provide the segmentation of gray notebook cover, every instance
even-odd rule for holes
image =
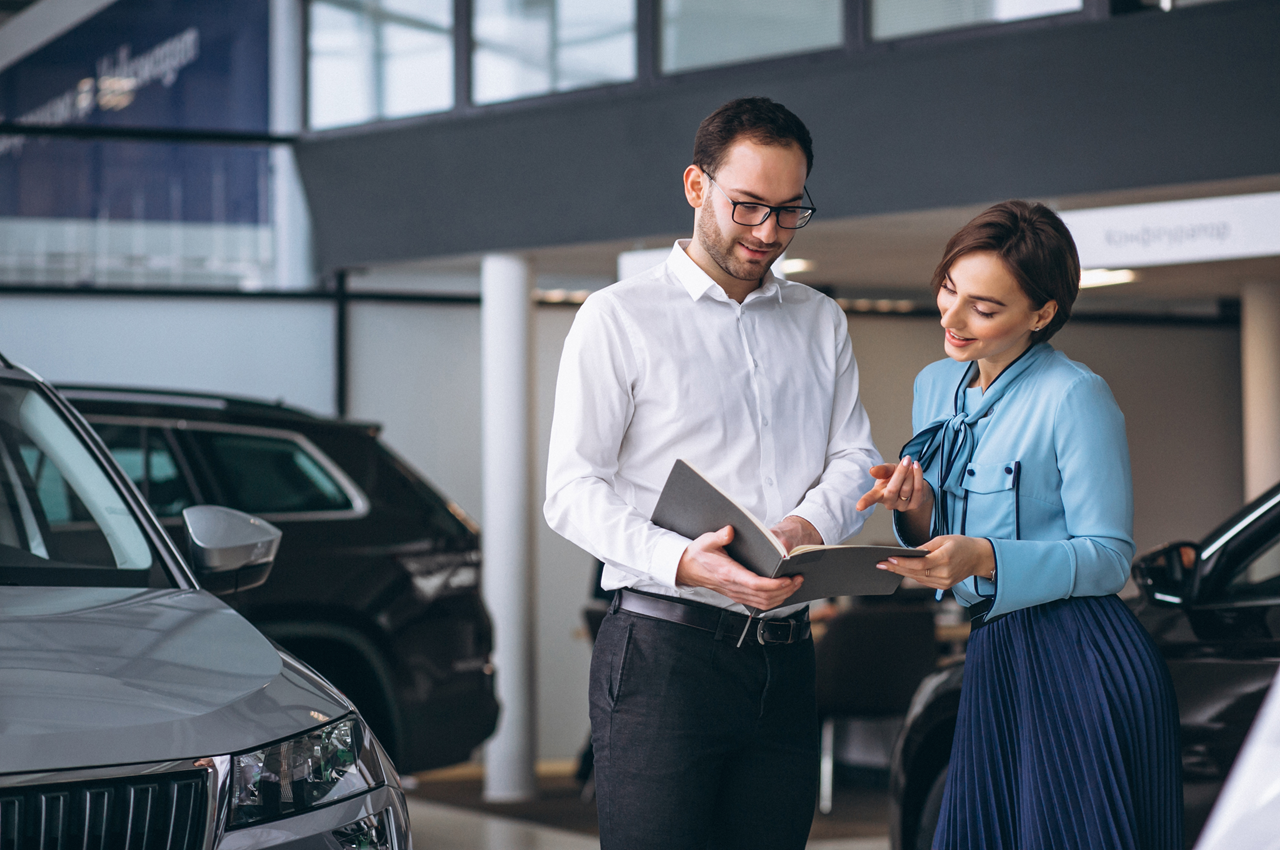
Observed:
[[[683,460],[677,460],[665,484],[651,519],[657,525],[692,539],[728,525],[734,528],[734,540],[725,548],[728,554],[753,572],[769,578],[803,573],[805,580],[800,589],[783,604],[789,605],[833,596],[885,595],[893,593],[901,582],[901,576],[874,566],[889,557],[918,557],[928,554],[922,550],[887,546],[827,546],[784,557],[763,525]]]

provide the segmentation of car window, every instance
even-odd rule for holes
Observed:
[[[150,570],[158,565],[156,555],[134,512],[88,447],[40,391],[29,385],[0,381],[0,583],[37,585],[44,584],[98,586],[150,586]]]
[[[1254,557],[1244,563],[1228,584],[1227,589],[1228,595],[1233,598],[1258,598],[1265,597],[1280,598],[1280,537],[1278,537],[1260,549]]]
[[[109,424],[95,424],[95,429],[123,470],[138,487],[157,516],[163,518],[180,516],[184,509],[196,503],[186,479],[163,432],[157,428]]]
[[[192,430],[191,435],[204,454],[226,506],[256,514],[303,513],[353,510],[352,501],[325,466],[299,442],[288,438],[230,432]]]

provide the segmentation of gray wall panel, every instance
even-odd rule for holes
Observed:
[[[1263,0],[1238,0],[1164,14],[1153,12],[1108,20],[918,40],[695,74],[496,107],[310,136],[297,149],[315,223],[320,267],[644,236],[688,230],[691,218],[678,186],[697,122],[716,105],[736,96],[761,93],[783,101],[807,121],[815,138],[817,160],[811,185],[824,218],[978,203],[1010,196],[1039,197],[1280,173],[1280,4]]]

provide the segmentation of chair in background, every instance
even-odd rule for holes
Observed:
[[[817,705],[822,725],[822,743],[819,810],[826,815],[831,812],[837,722],[848,720],[883,721],[875,726],[882,730],[896,720],[899,729],[920,680],[936,669],[937,651],[933,606],[884,604],[854,607],[829,621],[825,634],[816,646]]]

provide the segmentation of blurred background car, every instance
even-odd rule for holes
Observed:
[[[186,562],[89,426],[47,385],[0,355],[0,718],[0,847],[97,847],[184,850],[237,846],[409,848],[408,818],[396,770],[349,700],[203,587],[245,587],[267,581],[281,532],[258,518],[220,507],[189,506],[182,517],[190,562]]]
[[[461,510],[441,496],[378,439],[379,425],[324,418],[284,405],[221,396],[120,388],[75,386],[61,389],[97,432],[172,536],[181,537],[181,512],[190,505],[222,505],[258,515],[285,532],[270,582],[255,588],[227,589],[226,601],[264,633],[307,663],[354,701],[403,774],[464,761],[495,728],[498,707],[493,688],[492,627],[479,593],[481,558],[478,529]]]
[[[1131,571],[1140,591],[1126,600],[1154,640],[1169,667],[1179,704],[1187,847],[1198,837],[1280,665],[1280,487],[1279,483],[1233,515],[1201,541],[1168,544],[1136,558]],[[890,779],[890,835],[893,848],[930,848],[941,805],[963,678],[963,664],[952,665],[925,678],[917,689],[894,751]]]

